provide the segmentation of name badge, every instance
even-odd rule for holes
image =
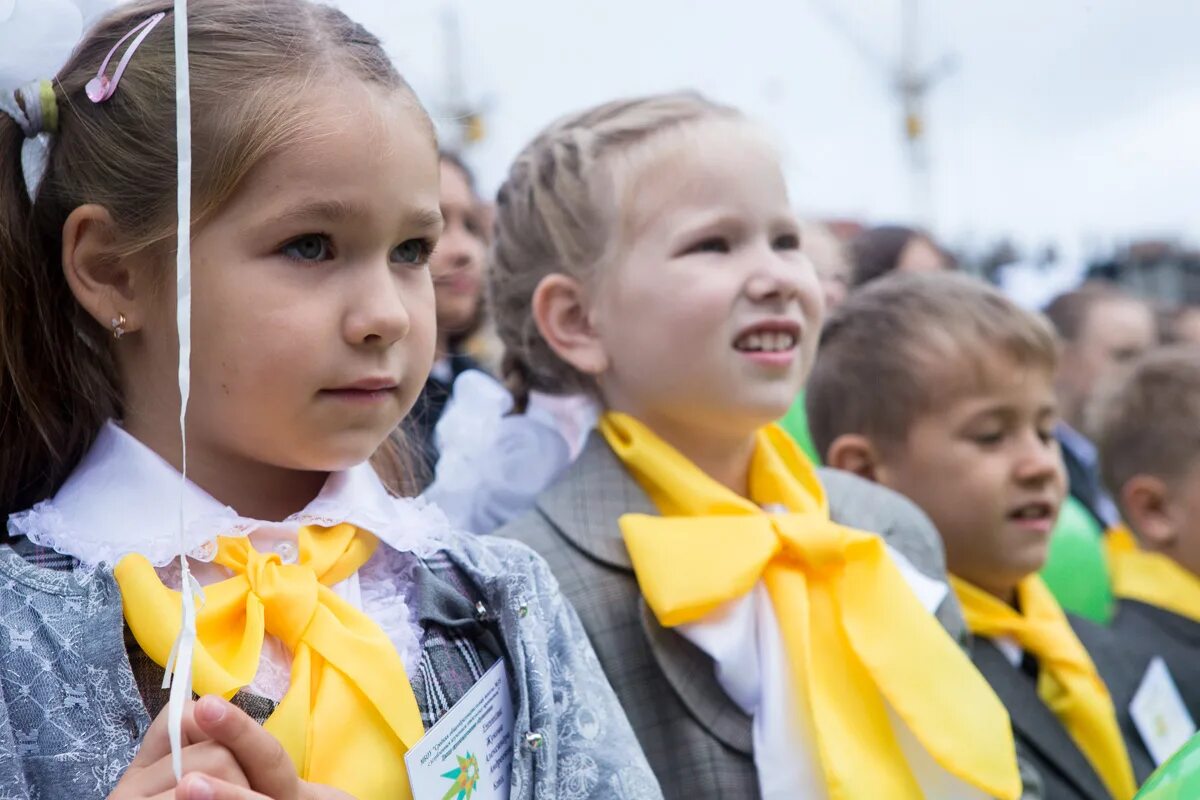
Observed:
[[[1162,658],[1156,656],[1151,662],[1141,683],[1130,705],[1130,713],[1140,735],[1156,764],[1160,765],[1186,743],[1197,729]]]
[[[485,674],[422,738],[404,757],[414,800],[509,800],[514,716],[508,679],[504,659],[499,659]]]

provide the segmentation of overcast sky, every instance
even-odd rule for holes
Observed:
[[[1176,234],[1200,244],[1200,1],[1183,0],[920,0],[921,60],[930,64],[950,55],[957,66],[931,92],[927,116],[932,164],[932,220],[938,233],[959,244],[1010,233],[1029,243],[1052,238],[1071,251],[1135,235]],[[804,213],[882,220],[909,220],[914,211],[898,105],[889,74],[899,55],[901,0],[572,0],[449,0],[461,19],[467,92],[488,103],[487,139],[468,155],[487,191],[495,190],[513,156],[543,125],[562,113],[616,96],[691,87],[739,106],[771,127],[783,148],[794,202]],[[384,38],[389,49],[427,104],[436,108],[445,91],[439,3],[338,0],[338,4]]]
[[[485,103],[487,137],[467,155],[486,193],[494,192],[514,155],[537,131],[562,113],[621,96],[692,87],[741,108],[770,126],[781,146],[794,203],[804,214],[882,221],[910,221],[916,212],[902,137],[899,104],[893,86],[901,32],[900,0],[332,0],[383,38],[390,52],[436,116],[447,116],[443,9],[453,7],[461,24],[467,97]],[[1077,256],[1135,236],[1175,235],[1200,246],[1200,0],[918,0],[921,61],[928,66],[949,58],[955,65],[931,92],[926,114],[932,165],[930,219],[936,232],[955,246],[978,245],[1009,233],[1028,245],[1050,240]],[[28,12],[13,45],[16,25],[0,25],[0,65],[14,60],[41,73],[52,71],[78,35],[66,18],[113,0],[0,0],[0,22]],[[62,47],[37,44],[65,36]]]

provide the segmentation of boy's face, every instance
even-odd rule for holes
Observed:
[[[1045,369],[1021,366],[1003,353],[989,353],[980,364],[982,381],[950,397],[937,407],[913,420],[905,443],[880,454],[875,478],[914,501],[929,515],[944,540],[949,572],[1008,601],[1019,581],[1043,566],[1050,534],[1066,492],[1066,478],[1057,441],[1052,432],[1058,416],[1051,374]],[[963,364],[956,372],[967,372]]]

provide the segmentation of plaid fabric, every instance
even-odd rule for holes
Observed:
[[[70,556],[62,554],[50,548],[41,546],[21,537],[12,540],[8,543],[25,561],[42,568],[63,572],[72,571],[78,564],[77,560]]]
[[[410,681],[421,713],[423,725],[428,729],[450,710],[499,658],[501,649],[494,629],[495,617],[486,610],[478,612],[479,594],[468,578],[444,554],[440,553],[419,563],[414,574],[418,585],[416,613],[420,624],[422,649],[420,662]],[[167,705],[170,691],[162,688],[164,669],[143,652],[126,625],[125,630],[126,649],[139,692],[149,715],[153,718]],[[58,571],[70,571],[78,565],[76,559],[19,538],[11,545],[25,560],[37,566]],[[238,691],[231,702],[261,724],[274,712],[277,704],[269,699],[246,691]]]
[[[581,455],[558,482],[539,497],[536,510],[498,530],[496,535],[521,540],[547,560],[564,594],[577,611],[604,670],[625,711],[668,800],[737,800],[761,796],[753,757],[752,719],[728,697],[715,676],[712,659],[675,631],[663,628],[643,601],[617,521],[626,513],[658,514],[650,500],[599,434],[593,434]],[[829,499],[832,519],[851,527],[877,532],[925,575],[945,581],[944,562],[937,535],[925,516],[904,498],[852,476],[825,470],[820,474]],[[937,615],[954,637],[965,629],[960,609],[950,594]]]

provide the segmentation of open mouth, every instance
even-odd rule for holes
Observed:
[[[801,328],[798,323],[787,319],[775,319],[760,322],[746,327],[737,335],[732,344],[738,352],[778,357],[791,355],[799,346],[801,335]]]
[[[734,343],[735,349],[744,352],[762,352],[773,353],[786,352],[794,349],[798,343],[798,339],[795,334],[783,331],[751,331],[740,336]]]
[[[1054,520],[1055,509],[1052,504],[1042,501],[1038,501],[1021,505],[1012,510],[1007,516],[1009,520],[1026,527],[1049,530]]]

